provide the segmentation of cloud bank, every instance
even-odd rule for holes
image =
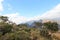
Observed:
[[[20,16],[19,13],[15,12],[17,13],[6,14],[2,16],[6,16],[9,17],[9,20],[17,24],[22,23],[27,21],[27,18],[23,16]]]

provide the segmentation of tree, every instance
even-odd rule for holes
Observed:
[[[12,25],[5,23],[1,24],[0,25],[0,32],[2,32],[2,35],[7,34],[5,33],[11,32],[12,26]]]
[[[8,17],[4,16],[0,16],[0,19],[4,22],[8,21]]]
[[[40,22],[34,22],[35,25],[33,26],[37,28],[42,28],[42,23]]]
[[[0,40],[15,40],[15,33],[8,33],[6,34],[0,38]]]
[[[16,32],[15,36],[15,40],[32,40],[30,38],[30,34],[28,32],[21,30],[23,31],[20,31]]]
[[[44,29],[40,30],[40,35],[45,36],[43,37],[48,37],[48,31]]]
[[[27,28],[28,26],[28,24],[27,23],[24,23],[16,25],[21,28]]]
[[[52,40],[52,38],[48,31],[49,30],[43,29],[41,30],[40,31],[40,35],[44,38],[46,38],[43,40],[47,39],[45,40]]]
[[[46,22],[48,23],[44,23],[44,28],[45,28],[49,30],[55,32],[53,31],[58,31],[58,24],[55,22]]]

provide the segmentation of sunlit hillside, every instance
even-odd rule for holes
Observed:
[[[51,22],[51,21],[40,23],[42,22],[36,21],[37,22],[34,21],[30,26],[28,23],[24,23],[18,24],[14,23],[7,19],[9,18],[5,16],[0,16],[0,21],[1,19],[0,26],[0,40],[60,40],[60,34],[58,26],[58,23],[56,22]],[[33,25],[33,26],[32,27],[32,25]]]

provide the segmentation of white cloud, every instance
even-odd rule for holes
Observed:
[[[28,19],[28,21],[30,21],[39,20],[40,18],[40,16],[35,16],[33,17]]]
[[[5,16],[9,17],[9,20],[13,22],[18,24],[21,23],[26,22],[27,21],[26,17],[20,16],[19,13],[13,13],[9,14],[2,15]]]
[[[59,5],[55,5],[57,6],[55,7],[51,10],[48,11],[41,16],[41,18],[49,19],[56,18],[60,18],[60,4],[57,4]]]
[[[3,1],[5,0],[0,0],[0,11],[3,11]]]
[[[22,16],[20,14],[16,12],[17,13],[5,14],[3,16],[6,16],[9,17],[9,20],[13,22],[16,23],[16,24],[28,22],[27,21],[38,20],[39,19],[39,15],[38,18],[36,16],[31,18],[26,18],[26,17]],[[1,15],[2,15],[2,14]]]

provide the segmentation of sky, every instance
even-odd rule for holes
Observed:
[[[60,13],[60,0],[0,0],[0,15],[7,16],[10,18],[8,19],[18,24],[19,23],[20,23],[32,20],[37,20],[41,18],[51,18],[52,16],[52,18],[57,17],[59,17]],[[55,16],[53,16],[53,15],[54,15]]]

